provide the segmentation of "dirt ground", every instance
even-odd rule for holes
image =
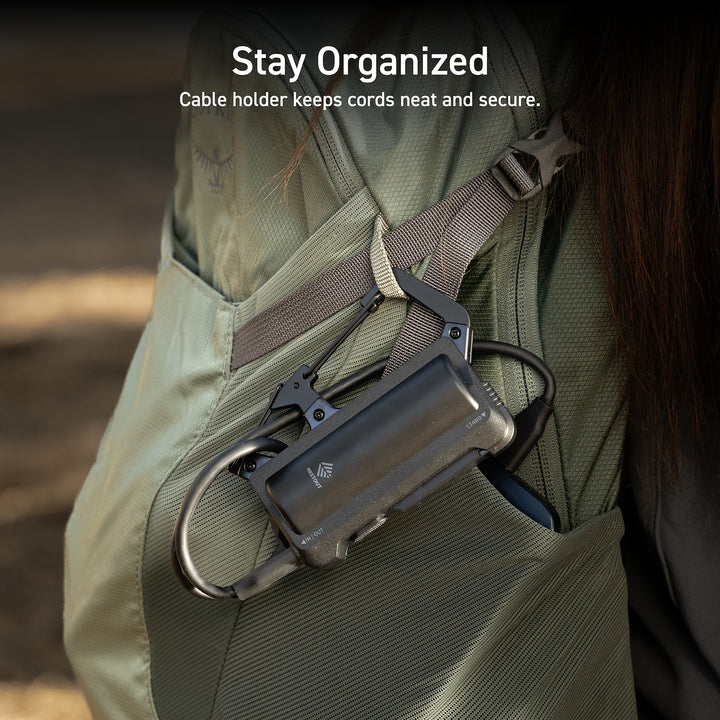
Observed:
[[[110,10],[43,11],[5,17],[0,25],[0,191],[0,558],[0,720],[80,720],[90,717],[63,650],[61,636],[63,531],[73,501],[93,460],[150,306],[161,219],[174,178],[173,145],[186,41],[195,12],[187,9],[170,17],[146,10]]]

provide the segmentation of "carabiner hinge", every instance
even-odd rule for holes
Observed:
[[[378,308],[384,298],[376,285],[360,301],[361,309],[310,367],[303,365],[283,384],[278,387],[266,411],[265,420],[273,410],[294,406],[299,408],[310,427],[314,428],[335,413],[337,409],[321,396],[314,388],[318,371],[354,330],[361,325],[364,320]]]
[[[495,157],[491,166],[491,173],[514,201],[523,201],[534,197],[550,184],[552,178],[565,164],[563,158],[576,154],[582,150],[582,146],[568,138],[564,131],[561,113],[555,113],[547,127],[541,129],[526,139],[513,142]],[[527,169],[520,160],[523,156],[532,158],[530,165]]]
[[[284,383],[275,396],[269,409],[274,410],[294,406],[298,407],[312,429],[338,410],[316,392],[313,386],[317,378],[317,374],[313,372],[307,366],[303,365]]]

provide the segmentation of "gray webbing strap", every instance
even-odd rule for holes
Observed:
[[[357,254],[299,289],[271,307],[260,312],[239,328],[234,337],[230,370],[235,370],[282,345],[341,310],[362,298],[375,283],[370,257],[370,249]],[[395,267],[406,269],[429,255],[439,243],[448,223],[458,211],[480,189],[481,180],[485,175],[474,178],[450,195],[388,234],[384,239],[385,249],[391,264]]]
[[[471,180],[447,197],[391,232],[383,239],[387,256],[393,267],[406,269],[432,253],[432,258],[423,278],[424,282],[455,299],[469,262],[518,201],[531,197],[541,191],[560,167],[560,157],[577,152],[579,147],[565,137],[560,116],[556,115],[546,129],[527,139],[512,144],[501,153],[487,171]],[[261,312],[241,327],[234,336],[231,369],[236,369],[273,350],[363,297],[375,283],[369,249],[354,256],[304,286],[277,304]],[[439,318],[418,303],[413,303],[392,354],[386,372],[392,370],[440,335],[442,328]],[[518,154],[530,156],[538,162],[538,179],[533,179],[517,158]]]
[[[543,190],[562,167],[564,157],[579,152],[580,146],[565,135],[562,116],[558,113],[551,120],[547,127],[525,140],[516,141],[497,156],[489,171],[480,176],[482,186],[459,210],[447,227],[441,243],[437,246],[423,277],[424,282],[455,301],[463,278],[470,262],[517,201],[529,199]],[[420,303],[414,302],[401,329],[383,374],[392,372],[420,350],[441,336],[444,324],[440,318]],[[533,179],[516,158],[516,153],[532,157],[536,164],[537,179]]]
[[[490,170],[478,177],[480,187],[459,210],[447,225],[434,252],[422,280],[452,299],[456,299],[462,279],[471,260],[514,206],[516,201],[509,196],[491,172]],[[442,334],[444,323],[437,315],[420,303],[414,302],[401,329],[384,372],[385,375],[397,368],[417,352],[430,344]],[[505,164],[519,163],[510,154],[505,160]]]

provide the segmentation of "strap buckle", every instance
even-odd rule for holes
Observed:
[[[561,113],[555,113],[548,126],[539,130],[526,139],[513,142],[494,158],[491,168],[492,174],[514,201],[525,201],[539,194],[551,182],[553,175],[563,168],[566,162],[563,158],[576,154],[582,150],[582,146],[568,138],[564,132]],[[529,168],[525,168],[518,158],[523,157],[532,159]]]

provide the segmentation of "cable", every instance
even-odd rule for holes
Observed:
[[[522,347],[499,341],[474,341],[472,345],[473,351],[484,354],[492,354],[496,353],[512,357],[535,369],[542,378],[544,383],[544,389],[543,394],[539,397],[548,405],[552,405],[556,390],[556,385],[554,377],[550,369],[538,356],[523,348]]]
[[[500,354],[515,358],[535,369],[544,381],[544,391],[523,410],[515,416],[515,437],[512,443],[495,457],[509,470],[513,471],[518,467],[538,441],[544,430],[548,420],[553,411],[553,404],[556,388],[554,376],[548,366],[537,356],[521,347],[497,341],[474,341],[472,347],[474,352],[486,354]]]

